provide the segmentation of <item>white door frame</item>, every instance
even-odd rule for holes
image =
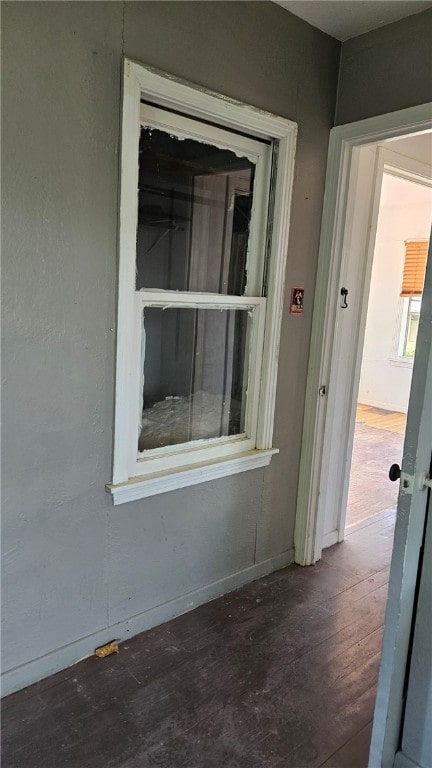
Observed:
[[[359,169],[358,148],[430,129],[432,128],[432,102],[419,106],[337,127],[331,131],[319,255],[306,395],[295,532],[295,561],[302,565],[309,565],[320,559],[322,550],[323,504],[329,467],[329,456],[325,454],[325,432],[331,424],[332,413],[329,404],[329,384],[335,377],[334,360],[338,361],[337,335],[339,315],[341,281],[345,278],[348,259],[344,249],[347,231],[351,227],[352,191]],[[345,397],[343,403],[336,404],[340,415],[342,408],[344,417],[340,422],[340,433],[332,438],[340,447],[340,456],[347,456],[349,446],[353,396],[359,373],[359,365],[354,364],[343,367]],[[357,275],[360,282],[351,310],[354,321],[353,349],[357,349],[365,317],[365,285],[367,281],[367,267],[371,259],[364,258],[362,269]],[[365,254],[370,250],[369,224],[373,211],[377,209],[376,200],[372,199],[373,187],[377,168],[376,164],[369,174],[369,194],[363,246]],[[343,494],[344,467],[341,463],[338,479],[340,486],[339,493]]]
[[[395,152],[385,146],[372,145],[373,149],[354,148],[346,213],[344,242],[342,250],[341,284],[349,288],[348,301],[348,311],[335,307],[338,315],[334,332],[328,391],[326,420],[323,442],[320,496],[318,502],[318,517],[321,522],[320,529],[321,548],[325,548],[343,540],[345,533],[345,522],[350,479],[350,470],[355,431],[355,421],[372,271],[383,176],[384,172],[427,186],[431,186],[431,166]]]

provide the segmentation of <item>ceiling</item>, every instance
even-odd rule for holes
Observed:
[[[398,153],[409,157],[432,167],[432,131],[425,131],[425,132],[402,138],[397,138],[388,140],[382,145],[391,150]]]
[[[432,6],[432,1],[426,0],[273,0],[287,10],[308,22],[312,25],[341,41],[345,41],[351,38],[422,11]]]

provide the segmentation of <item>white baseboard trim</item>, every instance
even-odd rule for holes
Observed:
[[[386,403],[368,398],[359,398],[358,401],[359,404],[378,408],[383,410],[400,413],[406,413],[407,411],[406,407],[404,408],[399,404]]]
[[[382,511],[374,514],[359,521],[346,526],[345,529],[345,537],[351,535],[356,532],[376,523],[386,518],[391,514],[396,515],[396,505],[391,506]]]
[[[334,530],[329,532],[323,535],[322,545],[322,549],[327,548],[334,545],[334,544],[338,543],[339,539],[339,533],[337,529]]]
[[[200,605],[221,596],[265,575],[294,563],[294,550],[290,549],[269,559],[262,561],[210,584],[141,613],[137,615],[73,642],[50,653],[3,673],[1,679],[1,696],[3,697],[15,692],[93,655],[95,648],[115,639],[123,642],[142,632],[192,610]]]

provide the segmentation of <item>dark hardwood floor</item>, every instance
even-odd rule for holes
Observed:
[[[325,551],[322,561],[311,568],[288,567],[122,644],[119,654],[102,659],[93,657],[3,700],[2,768],[366,768],[376,687],[395,514],[390,510],[351,528],[345,542]]]

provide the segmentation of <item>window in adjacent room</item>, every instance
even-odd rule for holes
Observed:
[[[415,354],[416,343],[420,314],[428,249],[428,240],[406,240],[405,245],[405,255],[401,294],[403,301],[401,327],[399,339],[398,353],[399,357],[413,358]]]

